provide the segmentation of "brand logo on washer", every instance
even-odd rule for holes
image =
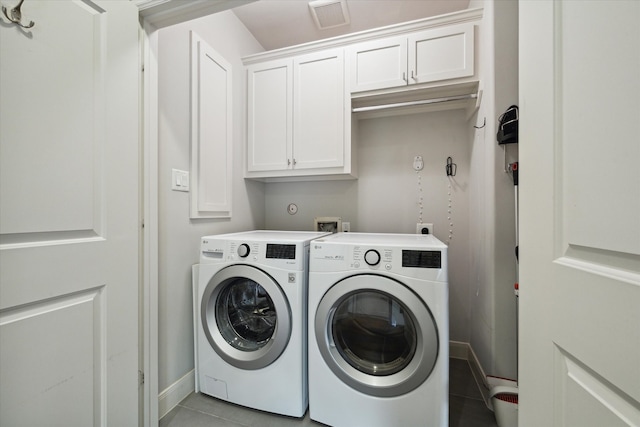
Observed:
[[[288,282],[291,283],[295,283],[296,281],[296,274],[294,273],[289,273],[288,276]]]

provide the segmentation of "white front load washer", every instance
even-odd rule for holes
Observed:
[[[338,233],[312,241],[310,253],[309,290],[309,406],[311,419],[335,427],[366,427],[413,426],[448,427],[448,405],[449,359],[447,246],[432,235]]]
[[[309,242],[328,233],[269,231],[253,231],[241,233],[209,236],[202,237],[200,263],[193,267],[196,391],[243,406],[289,416],[300,417],[305,414],[308,404],[307,371],[307,295]]]

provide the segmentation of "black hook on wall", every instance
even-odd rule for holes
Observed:
[[[455,176],[457,171],[457,165],[452,161],[452,157],[448,157],[447,159],[446,168],[446,175],[449,176]]]

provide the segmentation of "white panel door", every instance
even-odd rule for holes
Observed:
[[[28,0],[22,5],[22,19],[36,24],[27,30],[8,24],[4,16],[0,29],[0,118],[0,310],[0,426],[63,426],[132,426],[138,423],[138,284],[139,231],[138,56],[138,11],[131,1],[44,1]],[[1,1],[10,8],[19,2]]]
[[[340,167],[344,165],[345,125],[344,55],[340,48],[301,56],[294,58],[293,103],[293,169],[306,169]]]
[[[520,2],[520,274],[520,353],[519,376],[520,395],[519,426],[640,426],[640,167],[640,25],[640,1],[595,1],[530,1]]]

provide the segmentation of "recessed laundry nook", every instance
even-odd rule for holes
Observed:
[[[640,2],[635,0],[547,1],[491,0],[86,0],[80,1],[0,0],[0,425],[191,427],[201,426],[476,427],[640,425],[640,192],[640,120]]]
[[[194,381],[191,295],[189,267],[200,257],[197,242],[203,236],[248,230],[312,231],[317,218],[338,218],[356,233],[416,233],[417,224],[430,222],[433,235],[448,246],[448,330],[452,357],[464,359],[472,368],[484,407],[492,407],[485,375],[516,379],[515,268],[515,228],[513,179],[505,165],[517,161],[517,144],[499,146],[495,137],[501,111],[517,102],[517,58],[510,53],[515,49],[515,38],[494,39],[494,31],[514,31],[518,5],[489,2],[481,7],[299,45],[264,51],[232,12],[224,12],[158,30],[159,125],[159,234],[165,238],[160,246],[159,305],[159,391],[165,390],[160,403],[162,415],[181,400],[171,400]],[[230,137],[233,157],[228,176],[232,183],[232,207],[228,218],[188,218],[189,195],[170,190],[169,176],[162,171],[173,168],[195,171],[193,147],[201,144],[197,136],[211,133],[214,125],[201,117],[195,126],[193,120],[193,76],[193,49],[188,49],[195,36],[228,62],[232,91]],[[442,63],[409,63],[433,52]],[[497,69],[494,56],[514,69],[512,74]],[[511,17],[494,24],[494,14]],[[496,73],[504,73],[500,85],[495,84]],[[413,165],[417,155],[422,160],[420,169]],[[403,66],[392,65],[398,60],[406,61]]]

